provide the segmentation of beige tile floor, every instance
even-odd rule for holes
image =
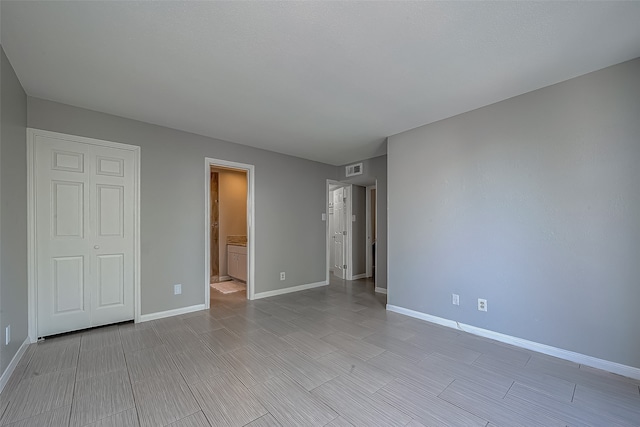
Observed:
[[[385,296],[373,293],[373,285],[365,280],[355,282],[337,281],[326,287],[255,301],[246,301],[243,293],[225,295],[213,293],[211,310],[139,324],[123,324],[57,337],[30,346],[0,397],[0,425],[7,426],[324,426],[640,426],[640,382],[384,311]]]

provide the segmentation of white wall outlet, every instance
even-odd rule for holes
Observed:
[[[174,295],[178,295],[182,293],[182,285],[180,284],[174,284]]]
[[[326,213],[322,213],[322,221],[326,221]]]
[[[453,295],[452,293],[452,304],[455,305],[459,305],[459,295],[454,293]]]
[[[10,325],[8,325],[5,330],[5,345],[7,345],[10,343],[10,339],[11,331]]]
[[[280,272],[280,280],[283,281],[285,280],[285,272]]]
[[[487,312],[487,300],[485,299],[480,299],[479,297],[478,302],[478,310],[481,311]]]
[[[352,222],[356,222],[356,215],[352,215]]]

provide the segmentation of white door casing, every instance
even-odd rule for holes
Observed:
[[[345,230],[344,224],[345,226],[344,213],[345,213],[344,192],[344,188],[339,188],[333,191],[334,232],[333,241],[333,257],[334,262],[333,269],[334,274],[340,278],[345,280],[345,273],[344,242],[345,238],[344,234]]]
[[[377,207],[371,207],[372,200],[371,191],[377,188],[377,181],[376,184],[372,185],[366,187],[366,258],[365,256],[366,264],[366,277],[373,277],[373,267],[374,261],[372,253],[373,248],[372,223],[372,217],[377,219]],[[376,279],[374,276],[374,283]],[[371,212],[373,208],[374,212]]]
[[[38,337],[139,318],[139,229],[138,225],[139,199],[139,147],[131,146],[29,129],[30,224],[29,331],[32,340]]]
[[[246,256],[239,261],[246,264],[246,271],[247,299],[253,300],[255,296],[255,216],[255,166],[253,165],[206,157],[205,160],[205,193],[204,202],[205,210],[205,275],[204,286],[205,308],[210,309],[210,284],[211,248],[210,250],[211,208],[210,177],[212,167],[236,169],[247,172],[247,241]]]

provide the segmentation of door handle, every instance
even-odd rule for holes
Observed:
[[[99,245],[95,245],[94,248],[95,250],[96,248],[96,250],[100,248],[100,246]]]

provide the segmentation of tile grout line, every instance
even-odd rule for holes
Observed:
[[[76,392],[76,385],[78,374],[79,362],[80,356],[82,349],[82,343],[83,333],[80,337],[78,347],[78,351],[75,368],[73,386],[73,390],[71,394],[71,400],[68,425],[71,426],[73,412],[76,402],[75,396]]]
[[[138,421],[138,425],[142,425],[139,414],[138,415],[137,404],[135,394],[133,390],[133,381],[131,377],[131,373],[129,367],[128,360],[126,356],[126,352],[124,350],[124,346],[122,342],[122,332],[119,327],[118,331],[120,338],[120,342],[122,347],[125,361],[125,366],[127,370],[127,375],[129,379],[129,386],[131,391],[132,397],[134,403],[134,407],[136,414],[136,418]],[[136,351],[132,351],[131,354],[132,354]]]
[[[509,387],[505,394],[502,398],[503,399],[505,399],[511,389],[516,382],[515,379]]]

